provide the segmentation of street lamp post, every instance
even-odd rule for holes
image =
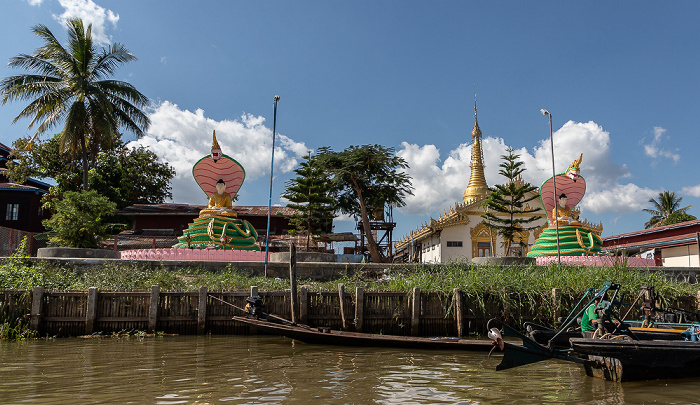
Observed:
[[[274,155],[276,131],[276,122],[277,104],[280,99],[279,95],[275,95],[274,98],[273,129],[272,146],[271,163],[270,176],[270,184],[268,206],[267,224],[266,237],[265,249],[264,268],[264,277],[267,277],[268,264],[270,224],[271,220],[271,204],[273,184]]]
[[[552,158],[553,188],[554,197],[555,215],[554,221],[555,225],[556,234],[557,250],[558,268],[560,271],[561,267],[560,242],[559,240],[558,215],[558,201],[556,187],[556,175],[554,159],[553,135],[552,128],[552,116],[550,112],[545,109],[540,109],[541,113],[549,118],[550,138],[550,145]]]

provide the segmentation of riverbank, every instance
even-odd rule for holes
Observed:
[[[627,300],[631,302],[643,285],[654,286],[663,299],[662,305],[697,311],[700,285],[688,283],[658,271],[620,266],[600,268],[563,266],[560,271],[556,266],[472,266],[461,263],[447,265],[365,266],[350,271],[328,263],[320,265],[328,272],[336,272],[336,278],[327,282],[299,276],[300,295],[306,294],[308,321],[310,325],[352,328],[358,316],[358,306],[367,311],[367,332],[405,334],[411,333],[411,325],[428,334],[453,335],[463,324],[463,335],[482,333],[488,318],[495,317],[518,324],[526,320],[552,326],[557,313],[566,312],[588,288],[598,288],[608,281],[621,284]],[[44,335],[77,335],[99,331],[116,332],[127,329],[164,331],[168,333],[248,333],[247,329],[228,323],[237,310],[224,310],[207,295],[235,300],[237,306],[243,307],[253,285],[268,304],[268,312],[289,318],[289,278],[256,276],[232,263],[214,271],[193,263],[188,267],[172,267],[145,262],[103,261],[76,266],[74,262],[13,258],[0,261],[1,323],[29,325],[25,315],[30,313],[52,324],[29,329],[42,331]],[[36,301],[37,285],[41,287],[42,298]],[[462,315],[455,315],[459,306],[465,309]],[[33,308],[34,302],[48,306]],[[90,308],[95,308],[90,324]],[[415,312],[416,305],[420,305],[421,311]]]

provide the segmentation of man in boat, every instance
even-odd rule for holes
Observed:
[[[594,299],[594,302],[589,305],[584,312],[581,321],[581,328],[583,336],[587,338],[591,338],[596,330],[600,319],[597,309],[601,301],[601,297],[597,295]],[[612,322],[616,325],[619,325],[619,320],[613,318]],[[607,299],[607,296],[602,297]],[[604,298],[603,301],[607,301]]]

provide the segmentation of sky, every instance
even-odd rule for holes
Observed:
[[[4,0],[0,20],[0,78],[25,72],[7,67],[10,57],[33,53],[42,43],[30,30],[36,24],[46,24],[63,43],[66,39],[65,20],[77,16],[92,24],[94,37],[101,47],[120,42],[139,59],[122,66],[113,77],[130,83],[149,98],[150,128],[142,139],[125,133],[132,145],[144,145],[175,168],[173,203],[206,204],[206,197],[191,177],[192,164],[209,153],[213,129],[224,153],[239,161],[247,172],[237,205],[268,205],[275,94],[280,96],[277,110],[272,205],[286,205],[280,194],[305,154],[327,145],[338,152],[352,145],[379,144],[392,148],[408,162],[415,194],[394,212],[395,241],[461,201],[469,180],[475,94],[483,140],[486,180],[490,186],[504,182],[498,166],[508,146],[514,148],[525,164],[524,180],[538,186],[552,175],[549,120],[539,112],[544,108],[552,114],[555,166],[558,174],[583,152],[581,174],[587,181],[587,192],[580,204],[582,218],[604,225],[603,237],[642,229],[650,214],[642,212],[661,191],[675,191],[691,215],[700,216],[700,177],[698,172],[700,85],[700,23],[700,1],[660,2],[465,1],[359,0],[348,1],[26,0]],[[26,119],[11,123],[25,105],[17,102],[0,105],[0,142],[10,146],[16,138],[35,134]],[[336,221],[336,232],[353,230],[355,223],[346,218]]]

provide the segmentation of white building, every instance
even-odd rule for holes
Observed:
[[[475,104],[475,123],[471,135],[472,144],[471,157],[471,170],[469,182],[463,196],[463,200],[441,214],[437,220],[432,219],[401,239],[395,246],[396,256],[405,261],[431,263],[446,263],[456,261],[466,261],[474,257],[501,256],[525,256],[541,231],[546,227],[547,218],[539,197],[530,201],[530,206],[541,208],[540,218],[530,224],[536,228],[532,230],[523,230],[509,247],[504,246],[504,240],[488,227],[481,216],[485,210],[479,205],[489,194],[488,186],[485,179],[481,141],[482,134],[478,124]],[[528,217],[534,214],[520,214]]]

